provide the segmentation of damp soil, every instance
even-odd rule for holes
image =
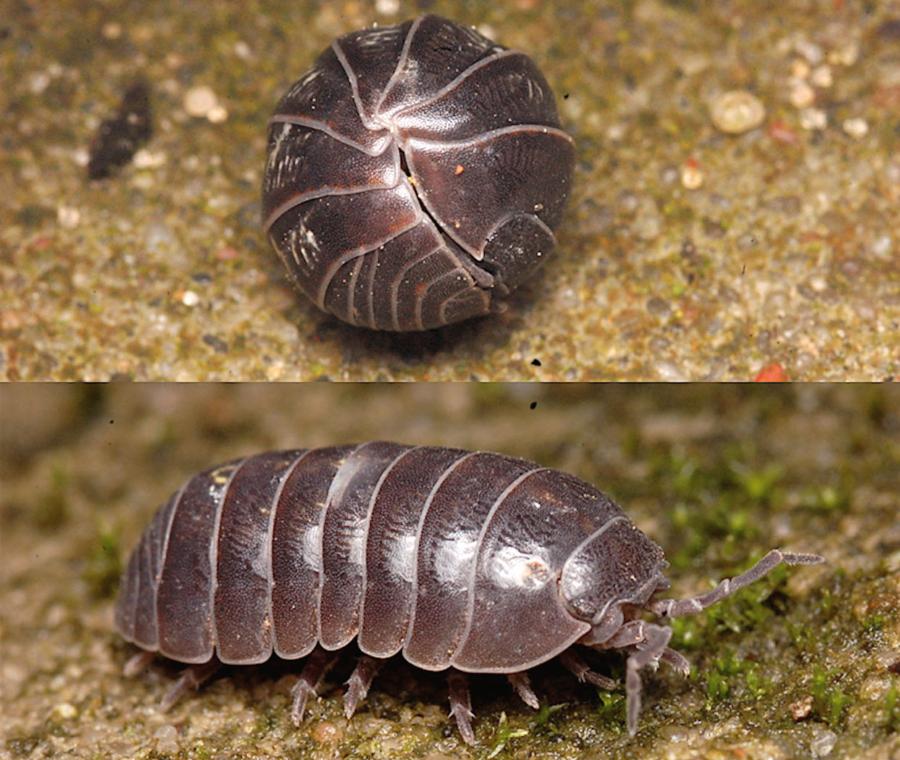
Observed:
[[[277,0],[266,4],[178,2],[133,3],[6,0],[0,23],[0,77],[4,84],[0,159],[0,376],[9,379],[467,380],[750,379],[774,363],[791,379],[881,379],[898,376],[900,164],[898,149],[900,94],[896,48],[900,11],[896,3],[651,0],[632,2],[507,3]],[[391,335],[352,328],[322,313],[293,291],[259,224],[259,199],[268,115],[279,97],[335,36],[369,25],[397,23],[426,10],[474,25],[499,42],[533,55],[557,93],[563,125],[576,139],[577,157],[572,199],[558,233],[558,250],[539,275],[512,295],[501,314],[421,335]],[[121,124],[124,142],[97,171],[91,149],[135,82],[146,82],[151,132]],[[740,116],[717,108],[734,89],[765,109],[761,124],[742,131]]]

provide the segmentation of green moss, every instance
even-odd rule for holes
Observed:
[[[884,722],[887,728],[894,731],[900,730],[900,689],[895,685],[891,685],[883,700]]]
[[[595,711],[601,725],[618,733],[624,730],[626,715],[626,702],[625,695],[621,692],[614,692],[598,689],[597,693],[599,704]]]
[[[716,702],[735,695],[740,691],[745,693],[754,699],[759,699],[770,692],[770,683],[760,672],[757,664],[749,660],[738,657],[732,649],[728,648],[724,653],[714,659],[712,665],[705,673],[707,702],[708,706]]]
[[[515,728],[509,725],[506,713],[501,712],[489,754],[486,756],[488,760],[497,756],[506,748],[508,742],[514,739],[523,737],[529,735],[529,729],[523,728]]]
[[[822,512],[843,512],[848,508],[850,501],[849,491],[842,487],[829,484],[810,488],[805,491],[802,498],[803,505],[809,509]]]
[[[839,669],[826,670],[818,665],[814,670],[811,689],[814,700],[814,709],[818,717],[825,721],[833,730],[841,727],[845,710],[852,700],[838,683],[842,674]]]
[[[96,598],[110,598],[115,596],[122,570],[120,541],[118,533],[107,527],[101,527],[96,537],[92,551],[88,556],[81,576],[87,584],[92,595]]]
[[[48,530],[52,529],[57,530],[67,522],[70,511],[69,497],[71,476],[67,468],[60,464],[56,464],[52,468],[49,481],[44,492],[38,497],[35,507],[32,513],[35,524],[42,529]]]

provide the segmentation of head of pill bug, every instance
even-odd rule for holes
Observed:
[[[268,151],[262,190],[263,228],[296,286],[320,308],[353,325],[388,331],[428,330],[498,311],[507,295],[535,273],[555,248],[555,235],[569,191],[574,163],[573,139],[561,128],[552,90],[531,57],[497,44],[472,29],[431,14],[398,25],[360,30],[337,38],[280,100],[269,122]]]

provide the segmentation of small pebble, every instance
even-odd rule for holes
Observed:
[[[800,113],[800,123],[802,128],[808,130],[823,130],[827,125],[827,115],[824,110],[815,108],[805,108]]]
[[[776,362],[767,365],[760,370],[754,378],[754,382],[762,382],[766,383],[781,382],[789,382],[789,377],[783,366]]]
[[[78,713],[77,709],[69,703],[63,702],[54,706],[53,711],[54,715],[63,720],[69,720],[75,718]]]
[[[206,114],[206,118],[212,123],[221,123],[227,120],[228,114],[227,110],[220,105],[216,105]]]
[[[729,134],[739,134],[753,129],[762,124],[766,114],[765,108],[761,101],[751,93],[743,90],[733,90],[721,94],[713,100],[710,110],[713,123],[719,130]]]
[[[683,186],[687,189],[697,189],[701,187],[704,180],[704,176],[698,164],[695,160],[689,160],[684,163],[681,172],[681,181]]]
[[[789,99],[792,105],[800,109],[812,106],[815,100],[815,91],[805,80],[797,79],[791,79],[790,86]]]
[[[606,131],[606,135],[609,140],[615,142],[621,141],[627,135],[627,125],[621,122],[617,122],[609,126]]]
[[[172,724],[165,724],[156,729],[153,735],[156,745],[156,751],[163,753],[177,753],[179,749],[177,729]]]
[[[826,64],[819,65],[812,71],[811,80],[810,80],[814,86],[822,88],[828,88],[832,86],[833,82],[832,71],[830,66]]]
[[[165,163],[166,159],[166,154],[161,152],[152,152],[146,149],[140,149],[134,154],[133,163],[135,167],[140,169],[153,168],[157,168]]]
[[[828,53],[828,59],[830,63],[843,66],[851,66],[858,60],[859,54],[859,43],[853,39],[842,44],[838,47]]]
[[[111,40],[115,40],[120,38],[122,34],[122,27],[120,23],[111,21],[104,24],[101,31],[104,38]]]
[[[869,126],[865,119],[857,117],[844,120],[842,124],[843,131],[851,137],[855,139],[861,139],[867,135],[869,130]]]
[[[806,59],[811,64],[815,65],[819,63],[823,60],[823,51],[820,46],[805,39],[801,38],[796,41],[794,46],[796,51]]]
[[[215,109],[220,107],[215,94],[212,89],[207,86],[197,86],[189,89],[186,93],[183,100],[183,109],[191,116],[200,118],[207,117]]]
[[[657,379],[665,382],[682,382],[687,379],[683,373],[680,367],[673,363],[665,360],[662,360],[655,363],[652,369],[655,369]]]
[[[789,708],[791,713],[792,719],[796,722],[803,720],[811,715],[814,700],[812,695],[808,695],[797,701],[791,704]]]
[[[181,301],[185,306],[192,307],[198,304],[200,300],[199,296],[193,291],[187,290],[189,291],[184,291],[181,297]]]
[[[376,12],[382,15],[393,15],[397,14],[400,8],[399,0],[376,0],[375,7]]]
[[[833,731],[823,729],[817,733],[816,737],[810,742],[810,750],[815,757],[824,757],[829,755],[832,751],[837,741],[837,736]]]
[[[876,256],[888,260],[890,259],[893,245],[891,237],[888,235],[881,235],[871,244],[871,251]]]
[[[29,78],[29,88],[33,94],[38,95],[42,94],[46,90],[50,83],[51,79],[48,73],[40,71],[32,74]]]
[[[319,744],[330,744],[339,741],[343,733],[337,725],[329,721],[320,721],[313,729],[311,733],[313,739]]]
[[[77,208],[64,206],[60,206],[57,210],[57,220],[60,226],[66,229],[72,229],[78,226],[80,222],[80,213]]]
[[[811,68],[807,62],[807,61],[801,58],[796,58],[791,63],[790,72],[791,70],[791,76],[797,79],[804,80],[808,78],[811,72]]]

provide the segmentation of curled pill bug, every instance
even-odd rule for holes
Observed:
[[[292,720],[299,725],[309,699],[343,648],[355,642],[361,652],[343,700],[347,717],[353,716],[383,662],[399,653],[416,668],[447,672],[451,712],[466,743],[475,743],[467,674],[504,673],[517,694],[531,707],[540,707],[527,671],[555,657],[580,680],[605,689],[618,688],[614,680],[591,670],[579,650],[624,652],[627,730],[636,733],[641,700],[640,670],[663,663],[686,675],[689,661],[668,646],[672,633],[668,619],[698,613],[780,566],[824,562],[821,556],[772,550],[747,571],[687,600],[666,598],[665,555],[608,496],[572,475],[499,454],[375,441],[358,445],[262,453],[214,467],[189,479],[158,511],[132,553],[123,577],[114,619],[119,633],[142,650],[124,667],[127,675],[139,673],[157,654],[189,665],[162,699],[167,710],[190,688],[196,688],[222,665],[258,665],[274,655],[287,660],[306,658],[293,691]]]
[[[420,332],[499,310],[503,298],[531,276],[552,252],[574,166],[574,141],[560,126],[553,91],[529,55],[499,46],[474,30],[431,14],[399,25],[359,30],[336,39],[282,98],[270,120],[262,196],[263,228],[295,284],[321,309],[348,323],[379,330]]]

